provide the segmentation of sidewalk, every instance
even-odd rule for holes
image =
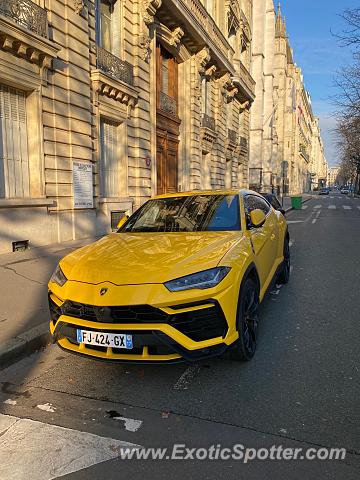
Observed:
[[[21,357],[34,351],[49,343],[49,317],[47,299],[47,283],[59,260],[64,256],[74,250],[95,240],[93,237],[89,239],[80,240],[31,249],[23,252],[9,253],[0,255],[0,283],[1,287],[0,300],[0,369]]]

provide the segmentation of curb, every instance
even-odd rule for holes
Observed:
[[[25,357],[46,346],[50,343],[50,335],[48,322],[45,322],[31,329],[10,340],[0,347],[0,370],[5,368]]]
[[[302,205],[303,204],[313,199],[313,197],[309,197],[302,201]],[[289,208],[285,209],[285,213],[287,213],[295,209],[292,207],[287,207]]]

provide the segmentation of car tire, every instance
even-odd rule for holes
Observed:
[[[291,263],[289,238],[287,237],[286,236],[284,243],[283,251],[284,259],[282,263],[280,272],[278,276],[277,282],[280,284],[286,284],[289,282],[290,276]]]
[[[257,343],[257,336],[259,320],[258,314],[259,300],[259,290],[257,285],[252,278],[247,278],[241,287],[238,304],[237,315],[237,329],[240,336],[229,351],[229,357],[231,360],[244,361],[249,361],[255,354]]]

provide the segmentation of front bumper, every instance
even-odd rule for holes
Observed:
[[[86,303],[63,300],[53,292],[49,291],[49,303],[51,315],[50,329],[54,340],[61,348],[76,353],[105,360],[125,362],[129,361],[137,363],[150,362],[163,362],[194,361],[219,355],[238,338],[235,326],[236,305],[230,309],[230,304],[234,305],[233,298],[233,288],[225,288],[213,298],[194,298],[196,294],[191,293],[190,301],[170,306],[134,305],[96,306]],[[92,330],[98,332],[121,333],[132,333],[134,345],[132,351],[119,348],[93,346],[77,343],[76,329]],[[204,291],[200,295],[204,297]]]

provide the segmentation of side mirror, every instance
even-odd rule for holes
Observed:
[[[125,223],[128,219],[129,217],[128,215],[124,215],[120,220],[117,225],[117,229],[120,229]]]
[[[256,209],[250,212],[250,216],[251,226],[256,227],[254,228],[259,228],[264,224],[266,220],[266,216],[264,212],[263,211],[259,209]]]

